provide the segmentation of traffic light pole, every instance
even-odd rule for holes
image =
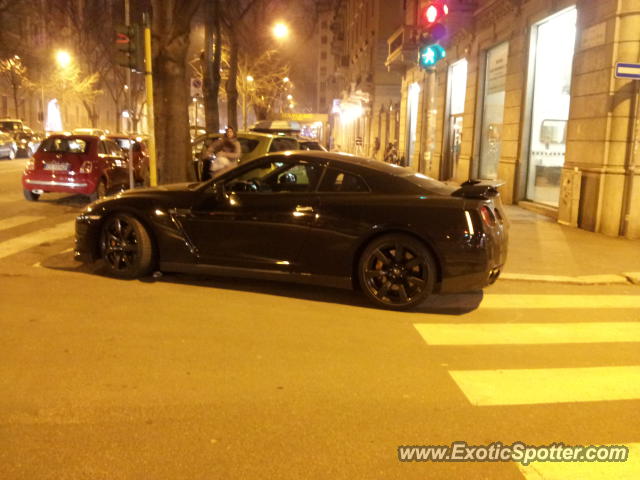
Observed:
[[[151,186],[157,186],[157,161],[155,143],[154,99],[153,94],[152,59],[150,21],[147,13],[143,15],[144,33],[145,67],[145,78],[147,101],[148,122],[149,132],[149,156],[150,182]]]

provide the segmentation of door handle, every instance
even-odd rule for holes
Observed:
[[[295,211],[301,213],[312,213],[313,211],[313,207],[309,206],[304,206],[298,205],[297,207],[296,205]]]

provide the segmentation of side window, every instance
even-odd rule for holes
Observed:
[[[106,146],[104,141],[99,141],[98,144],[98,154],[101,155],[107,155],[109,154]]]
[[[362,193],[371,191],[370,189],[361,177],[357,175],[332,168],[328,168],[319,189],[320,192]]]
[[[237,193],[299,193],[310,192],[314,190],[319,179],[321,167],[313,163],[298,161],[283,162],[279,161],[270,161],[259,165],[239,175],[227,182],[226,189]]]
[[[241,151],[243,154],[252,152],[257,146],[259,142],[258,140],[243,138],[238,138],[238,140],[241,146]]]
[[[298,142],[294,139],[286,138],[274,138],[269,149],[269,152],[275,152],[291,150],[299,150]]]

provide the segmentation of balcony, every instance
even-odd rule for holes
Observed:
[[[417,31],[415,26],[411,25],[404,25],[397,30],[387,39],[388,47],[388,53],[385,65],[388,70],[403,70],[409,66],[416,65],[418,58],[418,52]]]

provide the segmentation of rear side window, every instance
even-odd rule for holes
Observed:
[[[242,138],[237,138],[241,146],[241,151],[243,154],[247,153],[251,153],[256,148],[259,143],[259,141],[254,139]]]
[[[87,152],[88,146],[86,141],[78,138],[68,137],[59,137],[57,138],[47,138],[42,144],[40,148],[41,152],[56,153],[76,153],[81,154]]]
[[[298,143],[295,139],[285,138],[274,138],[272,142],[270,147],[269,152],[274,152],[292,150],[296,150],[299,148]]]
[[[357,175],[337,169],[328,168],[323,179],[319,189],[320,192],[330,192],[353,193],[370,192],[369,188],[362,178]]]

